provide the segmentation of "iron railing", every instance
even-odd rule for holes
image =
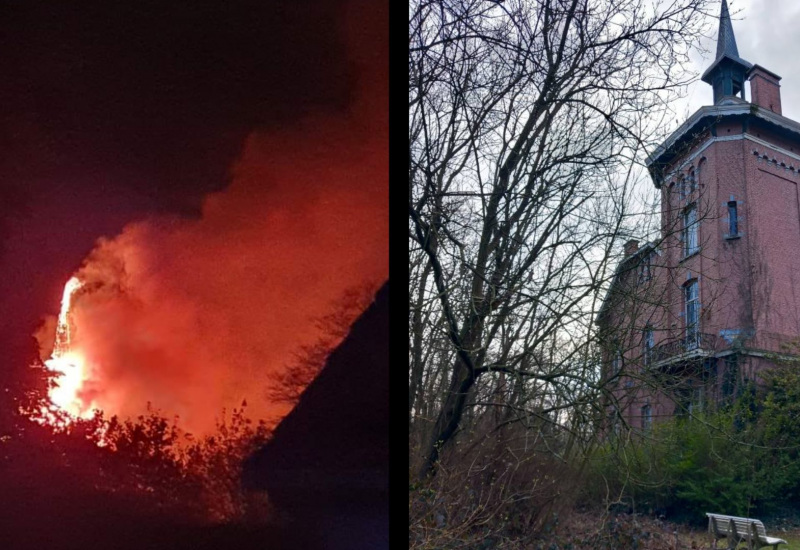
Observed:
[[[649,365],[691,352],[697,350],[701,352],[710,352],[717,351],[718,339],[715,334],[697,332],[686,337],[670,341],[659,345],[652,349],[646,363]]]

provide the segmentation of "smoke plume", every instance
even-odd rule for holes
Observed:
[[[246,397],[251,417],[276,418],[288,412],[265,398],[270,373],[287,366],[300,346],[312,343],[320,336],[313,324],[347,289],[368,283],[377,287],[388,275],[388,149],[385,20],[366,22],[367,1],[351,7],[345,26],[351,58],[349,62],[357,82],[349,108],[340,112],[313,112],[280,131],[254,132],[246,140],[227,189],[206,197],[199,220],[162,217],[131,223],[117,237],[100,239],[77,274],[85,285],[76,295],[72,313],[73,345],[83,353],[91,371],[81,398],[96,402],[106,414],[141,415],[148,402],[166,413],[180,415],[182,426],[196,433],[210,430],[223,407],[238,406]],[[51,318],[39,332],[43,356],[48,354],[54,325]]]

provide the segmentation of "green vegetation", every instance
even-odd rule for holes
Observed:
[[[624,503],[638,512],[652,512],[674,519],[698,523],[705,523],[705,513],[710,511],[750,517],[773,517],[782,510],[795,508],[800,499],[800,373],[794,364],[784,364],[765,375],[763,387],[757,389],[751,384],[745,385],[735,400],[715,411],[678,418],[656,425],[646,437],[620,437],[603,445],[592,463],[588,489],[591,496]]]
[[[525,437],[530,429],[517,426],[458,440],[459,453],[446,454],[435,479],[421,484],[410,471],[409,502],[413,548],[453,548],[466,541],[475,548],[489,541],[505,548],[592,549],[612,548],[673,549],[677,539],[680,548],[710,548],[711,539],[706,531],[706,512],[753,517],[765,522],[768,534],[789,540],[788,550],[800,548],[800,370],[797,364],[784,362],[762,376],[758,386],[752,383],[741,384],[736,396],[712,409],[655,424],[649,433],[623,432],[616,437],[569,455],[569,440],[540,428],[538,438]],[[553,452],[565,459],[554,460]]]

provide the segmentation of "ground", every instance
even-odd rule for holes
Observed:
[[[712,550],[712,538],[705,527],[682,524],[648,517],[629,514],[604,515],[596,512],[562,512],[561,520],[550,526],[546,526],[538,536],[523,535],[511,536],[500,536],[495,532],[487,536],[477,532],[459,540],[447,539],[446,533],[449,528],[445,527],[439,532],[428,530],[428,540],[412,535],[409,547],[418,549],[461,548],[473,548],[498,550]],[[784,520],[764,520],[769,535],[787,540],[789,545],[781,545],[778,550],[800,550],[800,525]],[[727,548],[721,540],[718,549]],[[744,549],[747,545],[741,544],[738,549]]]
[[[686,529],[681,538],[681,548],[690,548],[700,550],[708,549],[712,548],[711,542],[712,538],[705,529]],[[778,550],[800,550],[800,529],[796,529],[789,531],[775,531],[768,528],[767,531],[768,535],[786,540],[790,545],[780,545]],[[718,545],[718,548],[724,548],[724,544],[721,540]],[[746,548],[746,544],[741,544],[738,548]]]
[[[696,527],[649,518],[636,518],[627,516],[618,516],[618,521],[629,526],[635,522],[639,524],[641,528],[633,531],[643,534],[650,534],[640,538],[637,548],[641,550],[707,550],[713,548],[712,544],[713,540],[706,527]],[[800,526],[784,527],[775,527],[774,523],[765,520],[768,535],[786,540],[790,545],[780,545],[779,550],[800,550]],[[589,517],[577,518],[577,521],[597,525],[600,519],[596,514]],[[717,548],[725,548],[724,543],[720,541]],[[746,548],[746,544],[741,544],[738,548]],[[624,550],[621,546],[617,550]],[[677,540],[677,549],[674,544]]]

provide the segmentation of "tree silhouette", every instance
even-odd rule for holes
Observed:
[[[288,404],[294,406],[305,388],[319,373],[329,355],[347,334],[353,321],[365,310],[375,295],[375,284],[368,283],[347,289],[333,306],[332,312],[319,318],[315,323],[321,334],[315,343],[301,347],[295,355],[294,361],[285,368],[271,376],[271,386],[268,392],[269,398],[275,402]]]

